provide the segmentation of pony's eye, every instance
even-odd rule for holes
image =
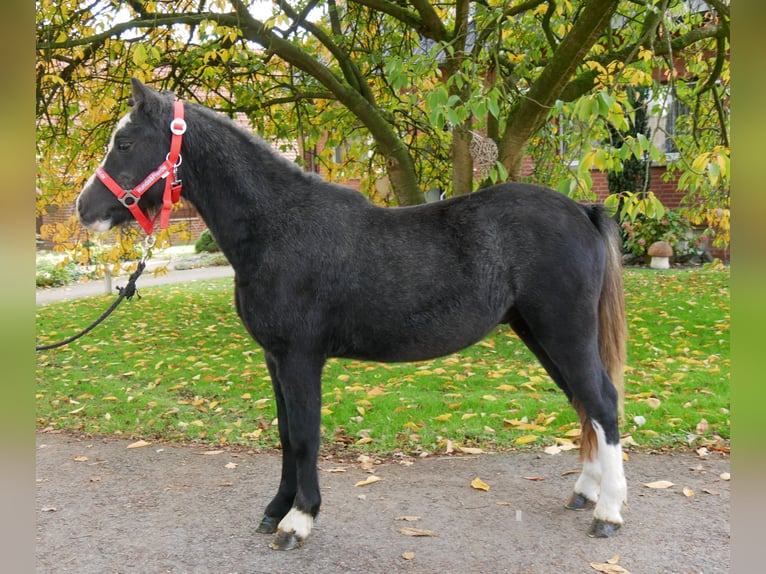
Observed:
[[[117,147],[118,151],[124,152],[127,151],[131,148],[131,142],[127,141],[120,141],[118,142],[117,143]]]

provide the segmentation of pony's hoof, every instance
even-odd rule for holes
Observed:
[[[587,498],[583,495],[579,493],[573,493],[570,498],[565,505],[565,508],[572,510],[582,510],[591,509],[595,507],[595,502]]]
[[[277,532],[278,521],[276,518],[264,515],[259,525],[256,530],[257,533],[269,534],[273,534]]]
[[[296,536],[295,533],[279,531],[274,541],[270,545],[271,549],[284,551],[287,550],[291,550],[299,548],[304,544],[305,540],[302,538]]]
[[[614,536],[616,532],[621,526],[621,524],[608,522],[598,519],[594,519],[588,532],[588,536],[594,538],[608,538]]]

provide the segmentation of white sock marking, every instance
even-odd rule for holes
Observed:
[[[299,510],[293,507],[288,513],[280,522],[277,529],[281,532],[294,533],[296,537],[301,540],[305,540],[309,535],[313,525],[313,517],[309,514]]]
[[[594,511],[594,517],[615,524],[622,524],[623,522],[620,512],[623,504],[627,499],[627,487],[623,467],[621,444],[611,445],[607,444],[603,429],[598,423],[591,421],[597,437],[598,445],[598,457],[601,467],[602,475],[600,496]]]
[[[599,496],[600,488],[602,478],[601,461],[597,458],[596,459],[583,461],[581,473],[577,480],[574,488],[574,492],[583,495],[589,500],[594,502],[598,500]]]

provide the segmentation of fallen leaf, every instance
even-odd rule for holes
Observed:
[[[40,509],[43,512],[55,512],[58,510],[54,507],[44,507]]]
[[[127,446],[126,448],[130,449],[139,448],[145,447],[150,445],[151,443],[148,442],[143,440],[139,440]]]
[[[666,480],[661,480],[648,483],[644,483],[644,486],[654,489],[665,489],[674,486],[674,483]]]
[[[682,492],[687,498],[689,498],[693,497],[695,493],[694,490],[688,487],[683,487]]]
[[[399,521],[403,521],[414,522],[418,521],[422,518],[420,516],[404,515],[405,516],[400,516],[395,518],[395,520]]]
[[[88,457],[81,455],[80,455],[73,457],[73,459],[76,462],[85,462],[89,460]]]
[[[576,474],[577,474],[581,471],[578,469],[570,469],[572,470],[568,470],[561,473],[561,476],[566,476]]]
[[[719,475],[720,479],[724,480],[725,481],[729,481],[731,477],[730,473],[728,472],[724,472]]]
[[[363,437],[355,442],[355,445],[362,445],[367,444],[373,442],[373,439],[370,437]]]
[[[542,477],[534,476],[524,476],[523,479],[533,481],[541,481],[546,480]]]
[[[562,451],[561,447],[557,445],[550,445],[544,449],[545,454],[553,455],[560,454]]]
[[[590,565],[593,569],[599,572],[607,574],[630,574],[630,572],[621,566],[617,564],[605,563],[599,563],[591,562]]]
[[[209,451],[205,451],[198,454],[205,455],[216,455],[226,452],[223,450],[211,450]]]
[[[490,486],[479,478],[480,477],[477,477],[473,479],[471,483],[471,487],[478,490],[488,491],[490,488]]]
[[[407,560],[411,560],[415,557],[415,553],[410,551],[406,552],[405,552],[401,555],[403,559]]]
[[[398,532],[402,534],[407,536],[420,537],[435,537],[436,535],[433,531],[429,530],[422,529],[409,527],[402,527],[397,529]]]
[[[515,440],[514,443],[520,445],[527,444],[535,441],[539,438],[538,437],[537,435],[527,435],[520,437]]]
[[[481,454],[485,452],[480,448],[472,447],[471,447],[458,447],[458,450],[463,453],[468,454]]]
[[[501,506],[511,506],[511,503],[506,501],[496,501],[496,505]]]
[[[711,495],[720,495],[720,492],[719,492],[715,490],[705,488],[703,491],[704,492]]]
[[[325,472],[332,473],[342,473],[347,472],[347,469],[343,467],[333,467],[335,468],[325,469],[324,468]]]
[[[230,462],[225,465],[225,468],[229,469],[233,469],[237,468],[238,464],[239,463]]]
[[[700,421],[696,426],[696,430],[697,434],[701,435],[706,434],[709,428],[709,424],[707,420],[703,418]]]
[[[650,408],[655,409],[660,408],[658,407],[662,404],[660,400],[654,397],[650,397],[646,399],[646,402]]]
[[[354,486],[357,487],[366,486],[382,480],[383,479],[377,476],[373,475],[362,481],[357,482]]]

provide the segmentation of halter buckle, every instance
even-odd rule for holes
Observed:
[[[137,203],[140,197],[134,194],[132,190],[127,190],[123,196],[117,198],[126,208],[130,208]]]

